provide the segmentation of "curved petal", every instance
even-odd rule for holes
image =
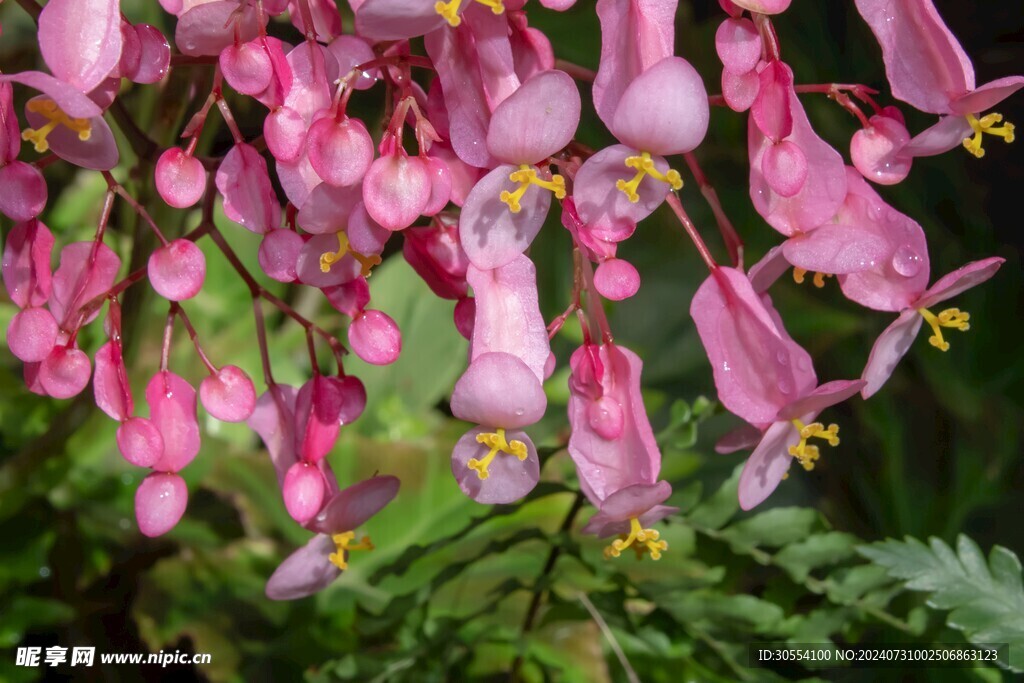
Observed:
[[[547,406],[547,400],[540,382],[532,370],[520,358],[507,353],[493,352],[477,355],[455,385],[451,401],[451,411],[456,417],[472,423],[497,426],[508,429],[518,429],[535,423],[542,418]]]
[[[119,161],[119,151],[112,131],[101,115],[88,120],[90,129],[88,140],[81,140],[78,133],[63,125],[58,125],[50,131],[46,138],[51,151],[59,157],[74,165],[93,170],[106,171],[115,167]],[[37,129],[49,123],[49,119],[30,109],[27,103],[25,115],[30,126]],[[43,98],[32,98],[37,101]]]
[[[309,596],[324,589],[340,576],[342,572],[329,560],[329,556],[337,550],[332,538],[325,534],[317,534],[301,548],[294,552],[280,564],[268,581],[265,590],[266,596],[273,600],[293,600]]]
[[[62,111],[72,118],[90,119],[101,116],[102,112],[101,108],[88,97],[74,87],[63,82],[46,73],[35,71],[26,71],[13,74],[0,74],[0,82],[15,82],[39,91],[53,100]]]
[[[562,71],[552,70],[535,75],[501,103],[493,112],[487,136],[487,148],[494,157],[509,164],[531,164],[540,162],[564,148],[572,140],[580,120],[581,102],[579,93],[572,78]]]
[[[765,500],[777,487],[784,477],[794,459],[788,452],[788,447],[799,442],[799,435],[794,425],[788,421],[774,422],[768,429],[760,442],[746,462],[740,476],[738,492],[740,507],[744,510],[750,510]]]
[[[631,233],[636,223],[649,216],[666,198],[670,190],[668,184],[649,177],[643,178],[636,188],[637,202],[630,202],[626,194],[615,186],[618,181],[628,182],[636,175],[636,170],[625,165],[627,159],[639,155],[636,150],[624,145],[613,145],[596,153],[583,163],[574,180],[573,197],[580,217],[588,228],[605,231],[618,231]],[[669,163],[662,157],[656,155],[653,159],[656,170],[662,173],[669,171]]]
[[[783,245],[778,245],[770,249],[761,260],[750,268],[747,275],[755,292],[762,293],[767,291],[791,266],[784,253]]]
[[[545,188],[529,186],[519,200],[521,210],[514,214],[508,205],[500,200],[502,192],[515,192],[520,186],[508,177],[518,169],[510,165],[501,165],[490,172],[476,184],[467,198],[460,217],[460,235],[463,247],[470,261],[477,267],[483,269],[494,269],[512,262],[528,248],[543,224],[550,206],[552,194]]]
[[[972,136],[972,130],[965,117],[959,116],[942,116],[937,123],[912,138],[900,153],[914,157],[922,157],[938,155],[961,146],[964,139]]]
[[[857,272],[873,267],[890,253],[889,243],[882,237],[867,229],[851,225],[826,224],[812,231],[791,238],[784,243],[783,250],[786,258],[792,265],[810,271],[834,274],[845,274]]]
[[[995,80],[979,87],[955,100],[951,105],[952,113],[961,115],[972,114],[983,112],[995,106],[1024,86],[1024,76],[1012,76]]]
[[[744,424],[727,433],[717,441],[714,448],[717,453],[722,454],[727,454],[742,450],[746,450],[755,448],[762,438],[762,431],[752,425]]]
[[[521,461],[515,456],[500,452],[495,455],[488,465],[488,475],[486,479],[480,479],[476,470],[468,468],[469,459],[483,460],[488,454],[488,448],[476,440],[477,435],[494,431],[487,427],[478,427],[467,432],[455,445],[451,459],[452,472],[460,488],[469,497],[481,504],[507,504],[517,501],[530,492],[539,480],[540,472],[539,461],[534,444],[523,431],[509,431],[504,435],[507,441],[520,441],[526,446],[527,458]]]
[[[836,380],[821,385],[808,395],[790,404],[781,410],[778,417],[779,420],[789,420],[808,415],[816,415],[825,409],[842,402],[851,397],[863,388],[866,383],[862,380]]]
[[[906,353],[916,337],[923,323],[923,317],[915,310],[909,309],[902,312],[898,318],[884,330],[873,345],[868,361],[862,373],[862,378],[866,383],[861,392],[863,398],[867,399],[878,391],[890,377],[898,363]]]
[[[335,494],[309,524],[309,528],[320,533],[332,534],[356,530],[390,503],[398,493],[400,482],[397,477],[385,475],[372,477],[342,490]]]
[[[122,42],[119,0],[52,0],[44,6],[38,18],[38,42],[44,60],[52,73],[58,78],[85,92],[92,90],[117,66],[121,56]]]
[[[930,287],[915,305],[916,308],[928,308],[948,299],[985,282],[995,275],[1006,259],[999,257],[992,257],[969,263],[939,279],[935,284]]]
[[[258,398],[253,412],[246,424],[259,435],[266,447],[277,476],[279,486],[283,485],[285,474],[297,461],[294,443],[295,407],[297,391],[295,387],[281,384],[276,384]]]

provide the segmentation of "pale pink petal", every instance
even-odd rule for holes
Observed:
[[[396,361],[400,355],[402,346],[400,330],[392,318],[379,310],[367,310],[353,318],[348,330],[349,348],[361,359],[373,365],[387,365]]]
[[[196,414],[196,392],[184,379],[168,371],[160,371],[153,376],[146,388],[145,396],[150,409],[150,419],[160,432],[164,442],[164,451],[160,460],[153,465],[153,469],[162,472],[177,472],[191,462],[199,451],[200,443],[199,429]]]
[[[746,462],[739,480],[738,495],[740,507],[745,510],[749,510],[764,502],[777,487],[789,469],[794,458],[788,453],[789,446],[798,444],[799,436],[794,425],[788,421],[780,421],[774,423],[768,428],[760,442]]]
[[[915,310],[909,309],[902,312],[896,320],[886,328],[874,343],[868,360],[862,373],[862,378],[866,383],[862,390],[862,398],[867,399],[879,391],[893,373],[896,366],[909,349],[916,337],[923,323],[923,317]]]
[[[321,508],[325,495],[325,485],[321,472],[317,466],[301,460],[292,465],[286,473],[282,486],[282,494],[286,509],[290,516],[300,524],[305,524],[315,516]]]
[[[911,139],[903,121],[884,115],[874,115],[869,121],[871,125],[856,132],[851,140],[851,157],[853,164],[864,177],[879,184],[890,185],[899,183],[909,175],[913,157],[905,150]]]
[[[200,398],[206,411],[219,420],[226,422],[244,422],[252,415],[256,402],[255,388],[252,381],[244,371],[236,366],[228,365],[219,369],[216,374],[207,376],[200,384]]]
[[[147,270],[148,278],[155,291],[161,296],[171,301],[181,301],[193,298],[201,289],[206,275],[206,263],[204,253],[194,242],[184,239],[177,239],[153,251],[149,259]]]
[[[423,35],[448,25],[446,20],[434,8],[434,3],[424,0],[364,0],[355,11],[355,31],[361,36],[374,41],[393,40],[401,40]]]
[[[999,79],[983,85],[952,102],[951,109],[954,114],[964,115],[981,113],[997,105],[1024,86],[1024,76],[1012,76]]]
[[[940,117],[938,122],[912,138],[905,146],[902,151],[903,154],[912,157],[922,157],[938,155],[960,147],[965,139],[974,133],[965,117],[953,115]]]
[[[469,431],[455,444],[451,459],[452,473],[464,494],[480,504],[507,504],[515,502],[530,492],[539,480],[540,472],[539,462],[535,446],[528,436],[523,432],[515,430],[506,431],[505,438],[510,442],[514,440],[522,442],[526,446],[527,458],[521,462],[516,456],[498,452],[488,466],[488,478],[480,479],[477,471],[468,467],[468,460],[473,459],[481,460],[487,456],[489,449],[476,440],[477,434],[493,432],[490,427],[478,427]]]
[[[392,231],[403,229],[411,225],[421,214],[431,197],[432,185],[427,166],[420,157],[407,155],[403,150],[396,154],[381,156],[372,163],[363,180],[362,195],[366,211],[380,225]]]
[[[748,424],[744,424],[727,433],[716,442],[715,447],[715,451],[720,454],[727,454],[742,450],[747,450],[755,448],[760,441],[762,436],[762,431],[753,426]]]
[[[149,468],[159,461],[163,454],[164,449],[162,436],[157,428],[149,419],[138,417],[131,417],[120,425],[117,431],[116,438],[119,450],[126,461],[136,466]]]
[[[66,245],[61,251],[59,267],[53,276],[52,285],[53,289],[49,304],[51,312],[62,328],[68,329],[77,328],[79,309],[94,298],[109,290],[120,267],[120,259],[105,243],[77,242]],[[95,318],[99,311],[98,307],[79,324],[86,324]]]
[[[264,442],[277,475],[279,485],[283,484],[285,473],[297,461],[294,432],[295,428],[294,413],[297,392],[294,387],[278,384],[271,387],[257,399],[255,410],[247,421],[248,426],[256,432]]]
[[[11,352],[15,357],[24,362],[41,362],[48,356],[55,345],[58,331],[58,326],[51,313],[43,308],[27,308],[16,313],[12,318],[7,329],[7,343]]]
[[[91,366],[88,355],[79,349],[62,345],[56,345],[39,365],[38,377],[40,384],[49,396],[59,399],[70,398],[80,393],[88,383],[91,372]]]
[[[837,380],[823,384],[806,396],[790,404],[781,410],[778,416],[780,420],[790,420],[800,418],[814,419],[821,411],[844,401],[851,397],[861,390],[867,384],[862,380]]]
[[[140,484],[135,494],[135,513],[140,532],[147,537],[158,537],[172,530],[180,520],[186,510],[188,499],[188,492],[184,481],[178,474],[154,472],[146,477]]]
[[[43,58],[52,73],[58,78],[85,92],[94,89],[118,64],[121,57],[122,39],[119,0],[52,0],[44,6],[38,18],[38,41]]]
[[[396,476],[378,475],[348,487],[335,494],[324,506],[318,515],[311,522],[308,528],[321,533],[341,533],[358,529],[390,503],[398,494],[400,482]]]
[[[297,214],[296,221],[303,230],[312,234],[334,234],[344,229],[354,208],[362,201],[362,189],[359,185],[344,187],[337,187],[327,183],[321,183],[312,190]]]
[[[479,268],[486,269],[498,268],[513,261],[527,249],[541,228],[550,206],[552,193],[546,189],[530,185],[519,201],[522,210],[514,214],[507,204],[500,200],[502,192],[515,192],[520,186],[508,177],[519,169],[510,165],[501,165],[494,169],[476,184],[466,201],[460,217],[460,234],[463,247],[470,261]],[[533,169],[540,175],[539,169]]]
[[[134,412],[133,398],[129,387],[120,342],[108,341],[95,353],[95,369],[93,381],[93,387],[97,406],[112,419],[122,422],[128,419]]]
[[[182,53],[191,56],[217,56],[224,49],[233,44],[235,40],[246,42],[256,38],[258,31],[258,22],[256,9],[254,5],[240,3],[235,0],[218,0],[193,6],[179,16],[175,31],[175,43]]]
[[[332,53],[339,65],[339,73],[343,76],[347,74],[357,66],[372,61],[376,57],[370,44],[361,37],[352,35],[340,35],[328,44],[327,49]],[[358,90],[370,89],[380,77],[380,69],[371,69],[362,73],[352,80],[352,87]]]
[[[0,185],[4,190],[0,195],[0,213],[15,221],[28,221],[34,219],[45,209],[48,196],[47,186],[43,174],[34,166],[18,159],[0,167]]]
[[[109,126],[102,117],[89,118],[89,136],[87,140],[82,140],[79,134],[63,125],[59,125],[50,131],[46,138],[50,150],[56,155],[74,165],[93,170],[106,171],[115,167],[119,160],[119,153],[115,138]],[[51,121],[30,108],[32,102],[46,102],[45,98],[37,97],[26,104],[25,117],[32,128],[39,129]]]
[[[983,283],[993,277],[1006,260],[1000,257],[992,257],[972,262],[942,277],[926,291],[922,297],[914,304],[915,308],[929,308]]]
[[[0,74],[0,82],[16,82],[41,92],[55,102],[59,108],[72,118],[92,119],[101,115],[102,111],[89,97],[70,85],[61,81],[46,73],[35,71],[28,71],[12,74]]]
[[[306,148],[310,163],[319,176],[326,182],[338,186],[354,185],[360,182],[371,167],[373,160],[373,142],[364,124],[358,119],[345,117],[339,120],[329,115],[315,122],[309,129],[306,139]]]
[[[497,159],[510,164],[532,164],[540,162],[564,148],[573,138],[580,119],[581,102],[579,93],[572,79],[562,71],[553,70],[537,74],[524,84],[494,110],[487,138],[488,151]]]
[[[748,110],[753,104],[758,94],[760,85],[758,73],[754,70],[741,74],[736,74],[723,70],[721,81],[722,87],[722,93],[727,105],[734,111],[741,112]]]
[[[287,229],[274,229],[265,234],[258,250],[258,259],[261,269],[272,279],[282,282],[294,282],[297,278],[297,263],[301,250],[305,243],[304,239],[295,232]]]
[[[147,24],[138,24],[133,27],[139,42],[141,50],[138,69],[129,76],[132,81],[143,84],[149,84],[158,82],[166,76],[170,67],[170,45],[163,33],[155,27]]]
[[[742,19],[728,18],[722,22],[716,32],[715,41],[717,53],[726,71],[736,74],[744,74],[755,69],[760,61],[762,53],[762,41],[755,25],[750,19]]]
[[[891,254],[891,249],[887,240],[873,231],[854,225],[843,225],[828,223],[812,231],[791,238],[784,243],[783,250],[786,258],[792,265],[808,271],[832,274],[845,274],[858,272],[874,267]]]
[[[589,228],[604,231],[626,231],[631,233],[636,223],[650,215],[666,198],[671,188],[668,184],[649,177],[642,178],[636,189],[638,202],[630,202],[626,194],[615,186],[618,181],[628,182],[637,174],[636,169],[625,166],[626,159],[639,155],[637,151],[624,145],[612,145],[589,157],[581,166],[574,181],[573,198],[580,217]],[[669,164],[663,157],[655,156],[652,160],[657,170],[662,173],[669,171]]]
[[[50,297],[52,286],[51,258],[55,240],[48,228],[41,221],[31,220],[26,222],[16,224],[7,235],[2,261],[2,270],[3,282],[12,301],[21,308],[43,306]]]
[[[535,423],[542,418],[547,406],[547,400],[539,380],[527,365],[517,357],[507,353],[494,352],[482,354],[473,359],[468,368],[455,385],[451,401],[452,414],[460,419],[481,425],[511,429],[519,429]]]
[[[330,536],[323,534],[317,534],[304,546],[294,552],[280,564],[268,581],[265,590],[266,596],[272,600],[294,600],[306,597],[323,590],[341,575],[342,571],[328,559],[336,551],[336,547]]]
[[[218,190],[224,198],[224,213],[230,219],[258,234],[266,233],[280,224],[281,209],[271,185],[265,160],[252,146],[245,143],[238,143],[228,152],[217,171],[215,179]]]

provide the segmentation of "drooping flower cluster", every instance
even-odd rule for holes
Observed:
[[[200,452],[199,404],[216,420],[248,423],[266,445],[288,514],[314,537],[281,564],[266,586],[271,599],[297,599],[322,589],[346,569],[350,552],[374,547],[358,530],[398,494],[399,480],[386,472],[341,489],[326,456],[367,405],[365,388],[343,365],[349,350],[370,364],[389,365],[402,353],[402,333],[388,313],[372,308],[368,280],[383,259],[398,250],[436,296],[455,302],[453,324],[470,342],[467,366],[451,394],[451,413],[473,426],[452,446],[451,469],[460,490],[480,504],[511,504],[530,493],[544,466],[526,430],[545,416],[545,386],[558,361],[548,342],[575,313],[584,341],[569,359],[568,449],[582,493],[597,509],[582,532],[614,539],[604,553],[615,558],[628,548],[657,560],[669,547],[652,525],[674,513],[671,484],[659,478],[662,458],[641,394],[641,357],[615,342],[602,305],[634,296],[641,274],[617,250],[664,203],[676,214],[710,270],[689,306],[725,408],[747,423],[718,443],[720,452],[753,449],[740,478],[739,500],[747,510],[768,498],[795,461],[809,471],[820,458],[820,444],[839,445],[838,426],[817,421],[819,413],[859,392],[866,399],[882,387],[925,322],[937,349],[949,348],[943,330],[968,330],[968,313],[934,306],[994,276],[1003,259],[977,260],[929,285],[931,268],[923,229],[885,202],[868,183],[897,184],[910,174],[913,159],[962,147],[981,158],[986,135],[1013,141],[1014,126],[988,110],[1024,84],[1016,75],[977,87],[970,61],[929,0],[856,0],[857,8],[879,42],[892,96],[940,120],[912,137],[897,106],[880,106],[866,85],[797,84],[770,16],[788,10],[789,0],[719,0],[726,15],[715,36],[722,94],[709,96],[703,76],[675,49],[676,0],[598,0],[595,9],[602,31],[597,73],[557,60],[551,42],[527,20],[535,12],[569,10],[573,0],[451,0],[349,0],[355,23],[347,33],[336,4],[322,0],[159,0],[175,21],[173,45],[157,28],[126,19],[117,0],[49,0],[38,14],[38,41],[45,70],[0,74],[0,211],[14,222],[3,247],[3,280],[16,312],[7,331],[8,347],[24,365],[28,390],[60,399],[78,395],[91,383],[97,406],[118,424],[116,445],[129,463],[149,470],[135,497],[140,532],[153,537],[171,531],[185,512],[188,494],[180,472]],[[810,356],[787,332],[766,291],[790,268],[797,283],[834,276],[846,299],[898,316],[870,350],[861,379],[818,382]],[[261,396],[243,369],[212,363],[184,308],[202,292],[207,263],[196,241],[208,237],[252,294],[266,390]],[[707,135],[712,104],[747,114],[750,201],[759,215],[785,239],[747,272],[741,242],[693,154]],[[93,240],[61,246],[56,271],[51,267],[57,240],[41,219],[48,200],[43,168],[61,162],[102,174],[108,189]],[[169,304],[161,362],[144,389],[147,411],[137,412],[125,357],[119,297],[142,279]],[[178,147],[160,149],[132,123],[120,94],[141,84],[165,89],[169,72],[181,66],[206,75]],[[225,217],[259,237],[251,246],[267,279],[316,289],[348,320],[347,345],[268,290],[247,270],[211,218],[219,197]],[[541,313],[531,246],[554,212],[572,239],[575,288],[567,311],[548,325]],[[119,126],[166,205],[183,211],[199,204],[194,230],[171,240],[117,179],[121,154],[105,113]],[[304,328],[309,343],[310,379],[298,389],[273,380],[263,311],[268,304]],[[160,242],[144,268],[128,273],[104,236],[118,201],[134,210]],[[813,129],[799,98],[827,93],[862,123],[850,142],[850,163]],[[731,266],[717,264],[678,198],[686,166],[702,187],[730,253]],[[196,389],[169,367],[172,337],[180,324],[208,373]],[[597,151],[575,141],[583,110],[591,106],[615,142]],[[230,135],[231,145],[205,153],[199,143],[215,109]],[[82,349],[79,334],[107,305],[102,346]],[[258,108],[262,130],[242,132],[231,107]],[[354,116],[353,99],[382,106],[376,119]],[[317,342],[329,348],[338,372],[321,371]],[[592,102],[583,102],[576,80],[592,81]],[[14,95],[22,87],[28,97],[19,116]]]

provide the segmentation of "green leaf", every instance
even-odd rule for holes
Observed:
[[[811,536],[805,540],[789,545],[775,555],[774,562],[788,572],[795,581],[803,582],[813,569],[842,562],[854,554],[854,548],[858,541],[854,536],[841,532],[828,532]]]
[[[998,662],[1016,672],[1024,671],[1024,590],[1022,586],[1020,561],[1013,552],[999,546],[993,547],[987,561],[975,542],[964,535],[959,535],[955,552],[942,539],[930,538],[929,545],[909,536],[903,541],[892,539],[858,548],[858,552],[886,570],[892,577],[903,580],[908,589],[930,593],[927,602],[934,610],[949,610],[946,625],[962,632],[972,643],[1009,643],[1008,660]]]
[[[738,494],[738,486],[739,476],[742,470],[742,464],[735,469],[730,477],[709,498],[698,505],[688,516],[690,521],[697,525],[712,529],[718,529],[725,525],[736,513],[739,509]]]
[[[785,507],[771,509],[740,521],[722,530],[721,535],[737,553],[745,553],[758,546],[777,548],[802,540],[812,533],[818,521],[817,511],[807,508]]]

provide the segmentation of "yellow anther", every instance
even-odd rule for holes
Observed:
[[[623,534],[604,549],[604,555],[606,559],[619,557],[623,550],[632,547],[638,559],[642,558],[645,552],[649,552],[652,560],[660,560],[663,551],[667,551],[668,547],[667,541],[659,540],[660,534],[656,529],[644,529],[637,517],[630,520],[631,529],[629,535]]]
[[[546,181],[538,177],[536,168],[526,164],[522,164],[517,171],[510,173],[509,180],[520,185],[514,192],[502,191],[499,197],[500,201],[507,204],[512,213],[519,213],[521,209],[520,200],[528,188],[532,185],[551,191],[557,199],[563,199],[566,195],[565,182],[563,177],[559,175],[553,175],[551,181]]]
[[[379,255],[372,255],[366,256],[354,251],[350,249],[350,244],[347,235],[342,232],[338,232],[337,237],[339,244],[339,249],[335,252],[325,252],[320,255],[320,268],[323,273],[328,273],[332,265],[342,259],[346,254],[350,254],[361,265],[361,275],[365,277],[369,277],[374,266],[381,264],[381,259]]]
[[[970,330],[970,313],[960,311],[958,308],[952,308],[941,311],[937,316],[927,309],[921,308],[917,310],[933,330],[933,334],[928,341],[935,347],[942,351],[948,351],[950,344],[944,340],[941,328],[952,328],[962,332]]]
[[[446,2],[439,1],[435,3],[434,8],[436,13],[440,15],[448,22],[451,27],[458,27],[461,23],[461,18],[458,13],[463,0],[450,0]],[[499,15],[503,13],[505,9],[502,0],[475,0],[476,2],[490,8],[495,15]]]
[[[982,146],[984,133],[1003,138],[1006,143],[1012,143],[1015,138],[1015,126],[1008,122],[1000,126],[996,125],[1003,121],[1003,115],[996,113],[992,113],[979,118],[969,113],[966,118],[973,132],[973,136],[963,139],[963,145],[966,150],[979,159],[985,155],[985,151]]]
[[[682,189],[683,181],[677,170],[669,169],[665,174],[658,171],[649,152],[641,152],[640,156],[630,156],[625,159],[625,166],[636,170],[635,174],[631,180],[627,181],[621,179],[616,182],[616,188],[624,193],[632,204],[639,202],[638,186],[645,176],[649,176],[656,180],[667,183],[674,190]]]
[[[356,550],[364,550],[371,551],[376,549],[369,536],[363,536],[359,542],[355,543],[355,533],[351,531],[332,535],[332,540],[335,544],[336,548],[336,552],[330,554],[328,560],[342,571],[348,568],[347,556],[348,552]]]
[[[476,436],[476,441],[490,449],[487,455],[482,459],[471,458],[467,463],[468,468],[476,471],[479,480],[486,480],[489,476],[489,465],[499,452],[514,456],[523,462],[528,456],[527,448],[524,442],[517,440],[506,441],[505,430],[500,428],[492,433],[481,433]]]
[[[834,276],[830,273],[816,272],[813,277],[812,281],[815,287],[822,288],[825,286],[825,278]],[[793,272],[793,279],[798,284],[803,284],[805,281],[805,277],[808,271],[798,267],[794,267]]]
[[[25,129],[21,136],[23,140],[32,142],[36,153],[43,153],[49,150],[47,136],[56,128],[61,125],[77,133],[80,140],[85,142],[91,138],[91,122],[87,119],[71,118],[60,109],[53,100],[45,99],[35,99],[29,101],[26,106],[28,111],[41,115],[49,121],[38,129]]]
[[[830,446],[834,447],[841,443],[838,436],[839,426],[833,423],[826,429],[822,423],[812,423],[806,426],[799,419],[793,419],[792,423],[799,432],[800,440],[797,445],[790,446],[788,450],[789,454],[798,460],[805,470],[809,471],[814,469],[815,463],[820,457],[819,447],[815,445],[808,445],[807,441],[812,438],[818,438],[826,441]]]

